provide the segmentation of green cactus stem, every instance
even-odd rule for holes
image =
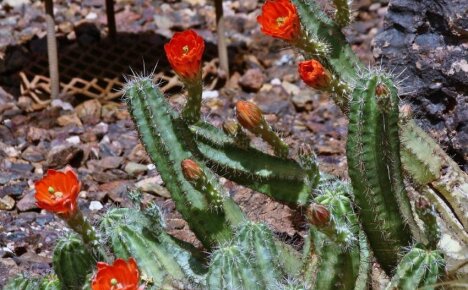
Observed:
[[[232,290],[237,289],[251,289],[253,290],[268,289],[261,278],[261,274],[254,264],[255,261],[251,261],[248,256],[239,246],[233,245],[228,245],[213,252],[209,269],[207,276],[207,289],[211,290],[226,289]]]
[[[240,247],[244,252],[248,253],[251,259],[260,273],[260,278],[263,284],[270,288],[275,286],[278,282],[278,278],[283,275],[281,267],[282,261],[280,260],[273,235],[266,225],[252,222],[247,222],[239,227],[236,231],[236,236],[233,242]]]
[[[310,168],[308,170],[301,167],[300,163],[290,159],[284,159],[264,153],[252,147],[244,148],[240,148],[234,138],[225,134],[219,129],[208,123],[200,122],[189,127],[195,137],[195,141],[208,166],[219,175],[231,180],[242,185],[265,194],[278,201],[286,203],[292,206],[297,206],[306,205],[310,199],[313,188],[320,173],[314,171],[315,166],[309,163]],[[308,162],[313,161],[310,158]]]
[[[84,284],[86,276],[92,273],[97,261],[93,256],[92,253],[79,237],[73,234],[64,237],[59,240],[54,250],[53,257],[53,268],[59,279],[64,290],[65,289],[81,289]]]
[[[309,250],[311,255],[315,256],[310,264],[305,264],[309,269],[305,270],[306,274],[306,281],[313,285],[311,289],[354,289],[360,272],[360,255],[359,246],[355,246],[347,248],[341,247],[326,237],[326,235],[315,229],[310,229],[308,238],[312,240],[311,248]]]
[[[187,123],[191,124],[197,122],[200,118],[200,114],[202,99],[202,95],[203,89],[201,77],[196,81],[186,84],[187,92],[188,96],[187,101],[181,113],[182,117]]]
[[[348,25],[350,21],[350,6],[349,8],[348,0],[333,0],[333,4],[334,4],[336,9],[334,19],[336,23],[339,27],[344,27]]]
[[[185,285],[199,285],[204,282],[204,275],[206,271],[203,266],[201,259],[202,255],[191,245],[182,242],[167,234],[162,227],[161,219],[153,217],[134,209],[124,208],[119,209],[111,209],[104,217],[100,226],[101,230],[109,240],[109,243],[117,257],[127,259],[131,257],[135,258],[142,274],[142,279],[156,287],[160,287],[172,281],[178,281]]]
[[[205,247],[210,248],[219,242],[229,240],[232,236],[231,225],[235,225],[243,221],[244,217],[237,205],[229,198],[224,198],[222,210],[212,211],[203,192],[198,191],[192,184],[185,179],[180,166],[181,162],[186,159],[197,160],[190,150],[197,147],[192,142],[193,138],[184,121],[178,117],[177,113],[172,110],[162,94],[153,84],[151,78],[135,78],[128,83],[125,89],[129,110],[138,129],[139,135],[150,157],[156,166],[166,186],[169,190],[178,210],[189,224],[191,228]],[[216,182],[214,175],[201,162],[197,162],[211,181]]]
[[[435,285],[439,279],[443,276],[445,261],[440,251],[436,250],[426,250],[422,245],[416,245],[404,256],[396,269],[395,274],[386,288],[388,290],[399,289],[403,290],[422,289],[436,289]]]
[[[390,90],[390,85],[380,77],[372,76],[361,86],[357,87],[353,93],[350,110],[347,149],[348,166],[353,188],[356,203],[359,209],[358,214],[371,246],[377,259],[388,274],[398,263],[398,254],[401,248],[409,245],[412,237],[408,224],[416,228],[407,196],[403,186],[399,160],[398,127],[398,99],[396,92],[386,95],[377,95],[376,90],[383,81]]]

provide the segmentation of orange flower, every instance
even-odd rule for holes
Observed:
[[[288,41],[293,41],[299,37],[300,29],[300,21],[295,6],[288,0],[267,0],[262,8],[262,14],[257,17],[257,21],[261,26],[261,31],[268,35]]]
[[[116,259],[112,265],[107,264],[102,262],[97,262],[97,272],[94,277],[92,281],[92,290],[136,290],[143,289],[142,287],[138,288],[139,278],[139,271],[136,262],[133,258],[129,258],[128,262],[122,259]]]
[[[330,85],[331,78],[327,70],[323,67],[321,63],[315,60],[304,61],[299,63],[298,70],[302,80],[308,85],[313,88],[320,90],[327,89]]]
[[[237,118],[240,124],[245,128],[250,130],[256,128],[261,125],[263,121],[263,117],[262,112],[256,105],[250,102],[244,101],[238,101],[236,105],[236,110]]]
[[[64,171],[48,170],[45,176],[40,180],[35,182],[35,191],[36,189],[35,198],[36,198],[38,207],[58,214],[71,215],[75,213],[77,209],[77,198],[81,188],[81,184],[76,174],[71,167],[67,166]]]
[[[201,65],[202,57],[205,47],[204,41],[194,30],[185,30],[187,31],[175,33],[172,39],[164,47],[169,62],[176,73],[182,78],[188,81],[194,80],[201,76]]]
[[[190,159],[186,159],[181,162],[182,171],[187,180],[191,181],[195,181],[203,177],[204,176],[204,172],[203,171],[197,163]]]

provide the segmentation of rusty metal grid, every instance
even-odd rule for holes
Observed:
[[[145,66],[146,73],[151,72],[156,65],[159,72],[153,75],[154,81],[160,84],[163,92],[182,85],[176,76],[169,69],[163,53],[162,38],[152,33],[120,35],[115,40],[105,39],[91,45],[85,46],[74,43],[59,51],[60,93],[97,99],[103,102],[113,100],[122,96],[121,89],[125,81],[123,75],[130,75],[134,72],[142,72]],[[21,81],[20,91],[22,96],[30,96],[38,105],[47,105],[50,101],[50,83],[47,56],[39,55],[32,60],[19,74]],[[217,58],[205,64],[205,76],[217,68]],[[215,87],[217,80],[212,78],[208,87]]]

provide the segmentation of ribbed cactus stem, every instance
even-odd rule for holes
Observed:
[[[411,241],[411,233],[407,224],[409,222],[413,223],[411,210],[409,208],[409,217],[405,216],[409,207],[409,200],[403,198],[405,192],[402,186],[401,173],[399,167],[399,156],[398,137],[398,98],[396,94],[392,94],[391,107],[383,109],[379,107],[376,94],[376,88],[380,81],[380,77],[372,76],[353,91],[349,116],[350,120],[347,147],[348,168],[354,190],[355,200],[358,207],[361,222],[377,259],[388,274],[397,265],[400,249],[409,245]]]
[[[333,0],[333,4],[335,5],[336,10],[334,19],[338,26],[343,27],[347,26],[349,24],[350,20],[350,8],[348,2],[348,0]]]
[[[279,258],[273,235],[266,225],[252,222],[247,222],[239,227],[236,232],[236,236],[234,243],[242,248],[247,253],[251,256],[251,259],[258,269],[262,283],[268,287],[274,287],[274,286],[282,275],[282,270],[280,266],[283,261]]]
[[[192,135],[184,120],[180,119],[177,113],[172,110],[162,94],[153,84],[150,78],[135,78],[126,87],[126,94],[130,112],[137,126],[141,140],[170,192],[178,210],[187,221],[194,232],[207,249],[220,242],[228,240],[232,237],[231,226],[243,221],[244,217],[237,205],[229,198],[223,199],[223,210],[213,211],[208,203],[204,194],[195,188],[184,176],[180,164],[185,159],[196,159],[191,152],[196,149]],[[202,163],[198,162],[211,182],[217,182],[212,173]]]
[[[70,235],[72,236],[65,237],[59,240],[54,250],[53,259],[53,264],[54,270],[58,277],[64,289],[80,289],[85,283],[86,278],[93,270],[96,264],[99,259],[94,258],[92,254],[88,249],[81,239],[80,239],[75,235]]]
[[[287,203],[292,206],[299,206],[306,205],[310,199],[313,188],[311,185],[315,184],[318,174],[311,177],[312,171],[304,168],[297,162],[291,159],[284,159],[264,153],[251,147],[245,148],[239,148],[237,141],[232,137],[227,135],[217,128],[210,124],[202,122],[198,122],[190,127],[198,147],[204,159],[209,167],[218,174],[242,185],[263,193],[281,202]],[[310,165],[312,170],[314,166]]]
[[[80,235],[83,240],[85,244],[95,245],[99,244],[98,236],[95,230],[88,220],[84,216],[81,211],[77,211],[76,214],[72,215],[65,220],[70,228]]]
[[[200,119],[200,115],[202,99],[202,95],[203,89],[201,75],[200,78],[186,84],[187,94],[188,94],[187,101],[182,111],[182,117],[187,123],[192,124],[196,122]]]
[[[165,283],[172,281],[178,281],[184,283],[192,283],[198,285],[204,282],[203,275],[206,271],[199,260],[200,254],[197,253],[193,246],[189,245],[177,240],[166,233],[162,227],[161,221],[161,217],[152,216],[133,209],[121,208],[110,210],[104,217],[101,223],[100,227],[102,231],[108,239],[109,243],[117,257],[127,259],[133,256],[137,261],[142,275],[156,287],[162,288]]]
[[[443,276],[443,271],[445,263],[442,254],[437,250],[425,250],[421,245],[416,245],[403,257],[396,270],[395,274],[386,288],[387,290],[402,289],[417,289],[421,288],[426,289],[435,289],[437,280]]]
[[[250,289],[255,290],[266,289],[266,285],[262,282],[259,271],[252,265],[252,261],[249,260],[247,253],[243,252],[239,246],[231,245],[216,250],[212,255],[211,263],[207,277],[207,289],[211,290],[226,289]]]

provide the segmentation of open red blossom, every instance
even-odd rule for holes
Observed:
[[[122,259],[116,259],[112,265],[107,264],[103,262],[97,262],[97,272],[94,277],[92,281],[92,290],[139,290],[144,288],[142,287],[138,287],[139,279],[140,274],[135,260],[131,257],[128,262]]]
[[[316,89],[321,90],[328,88],[331,80],[330,75],[327,70],[323,67],[321,63],[315,60],[308,60],[299,63],[298,70],[301,78],[305,83],[311,87]]]
[[[164,47],[169,62],[176,73],[182,78],[188,81],[197,79],[201,74],[201,65],[202,57],[205,47],[204,39],[198,35],[194,30],[187,30],[185,31],[175,33],[172,39]]]
[[[257,21],[261,26],[261,31],[268,35],[288,41],[291,41],[298,38],[300,33],[300,22],[298,14],[294,5],[288,0],[267,0],[262,8],[262,14],[257,17]]]
[[[42,179],[35,182],[35,191],[36,189],[35,197],[37,201],[36,204],[41,208],[58,214],[69,215],[73,214],[77,209],[77,198],[81,187],[81,183],[72,168],[67,166],[64,171],[59,171],[50,169]]]

